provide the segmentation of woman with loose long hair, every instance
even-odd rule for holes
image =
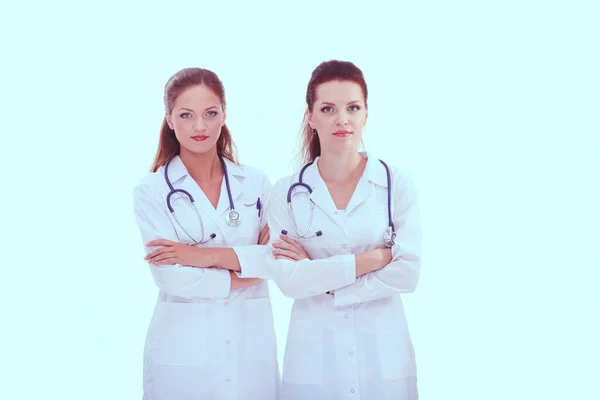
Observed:
[[[178,72],[167,81],[164,93],[165,116],[161,128],[158,150],[151,170],[134,189],[134,211],[145,247],[146,258],[159,292],[146,340],[144,359],[144,400],[209,399],[278,400],[279,380],[273,319],[267,282],[258,274],[251,272],[261,270],[255,265],[269,238],[269,231],[263,208],[268,201],[271,186],[263,171],[238,163],[232,137],[225,123],[226,105],[223,84],[214,72],[199,68],[187,68]]]

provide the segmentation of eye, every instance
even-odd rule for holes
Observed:
[[[348,107],[348,110],[352,112],[357,111],[361,109],[361,107],[357,105],[352,105]]]
[[[188,112],[187,112],[180,114],[180,117],[184,119],[188,119],[192,117],[192,114]]]
[[[333,111],[333,108],[329,106],[326,106],[322,108],[321,111],[325,113],[329,113]]]
[[[218,113],[217,111],[216,111],[209,111],[205,114],[210,117],[214,117],[219,114]]]

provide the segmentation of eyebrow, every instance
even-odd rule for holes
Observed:
[[[321,102],[321,105],[332,105],[332,106],[336,104],[328,102],[327,102]],[[348,105],[351,104],[355,103],[359,103],[362,101],[358,100],[353,100],[355,101],[351,101],[347,103]]]
[[[180,108],[179,111],[184,111],[182,110],[193,112],[195,111],[187,108]],[[214,105],[216,106],[212,106],[205,109],[204,111],[206,111],[213,108],[218,108],[218,106]]]

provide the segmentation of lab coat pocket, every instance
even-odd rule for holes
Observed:
[[[381,376],[383,380],[397,380],[411,375],[410,372],[411,359],[406,342],[405,337],[399,329],[390,327],[386,327],[379,330],[376,335],[377,341],[377,346],[381,369]]]
[[[252,360],[263,360],[267,361],[276,359],[276,343],[273,318],[272,309],[269,297],[247,299],[243,301],[242,312],[242,336],[244,341],[243,352],[243,357]]]
[[[282,380],[289,383],[300,384],[321,384],[323,377],[323,331],[321,327],[308,320],[291,319],[287,338],[286,349],[283,366],[283,373]]]
[[[206,304],[194,303],[160,302],[157,305],[153,336],[151,343],[153,349],[152,354],[152,361],[159,365],[182,366],[198,366],[206,364],[210,359],[207,346],[207,330],[211,329],[208,319]]]
[[[231,245],[241,246],[246,245],[257,245],[260,232],[260,219],[257,214],[257,210],[255,209],[255,205],[251,206],[243,205],[235,209],[240,213],[241,223],[237,226],[233,227],[223,223],[221,228],[230,246]],[[221,216],[221,218],[225,218],[229,211],[228,209]]]

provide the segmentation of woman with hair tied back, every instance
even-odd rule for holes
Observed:
[[[303,138],[303,155],[305,166],[297,173],[277,181],[271,193],[268,218],[271,233],[272,255],[266,257],[269,275],[285,295],[294,299],[282,372],[282,400],[358,399],[363,400],[414,400],[418,398],[415,357],[400,295],[415,291],[419,277],[421,258],[421,236],[416,189],[406,172],[358,149],[368,115],[367,88],[362,72],[353,63],[333,60],[320,64],[313,72],[307,88]]]
[[[145,246],[146,259],[159,292],[147,335],[144,353],[143,386],[145,400],[181,400],[185,399],[218,400],[274,400],[279,399],[279,377],[274,326],[268,286],[260,274],[246,274],[247,266],[263,261],[269,230],[263,208],[267,205],[271,185],[263,171],[237,163],[231,135],[225,123],[225,98],[223,84],[214,72],[199,68],[187,68],[178,72],[168,80],[164,91],[165,116],[160,134],[158,150],[151,170],[134,189],[134,212]]]

